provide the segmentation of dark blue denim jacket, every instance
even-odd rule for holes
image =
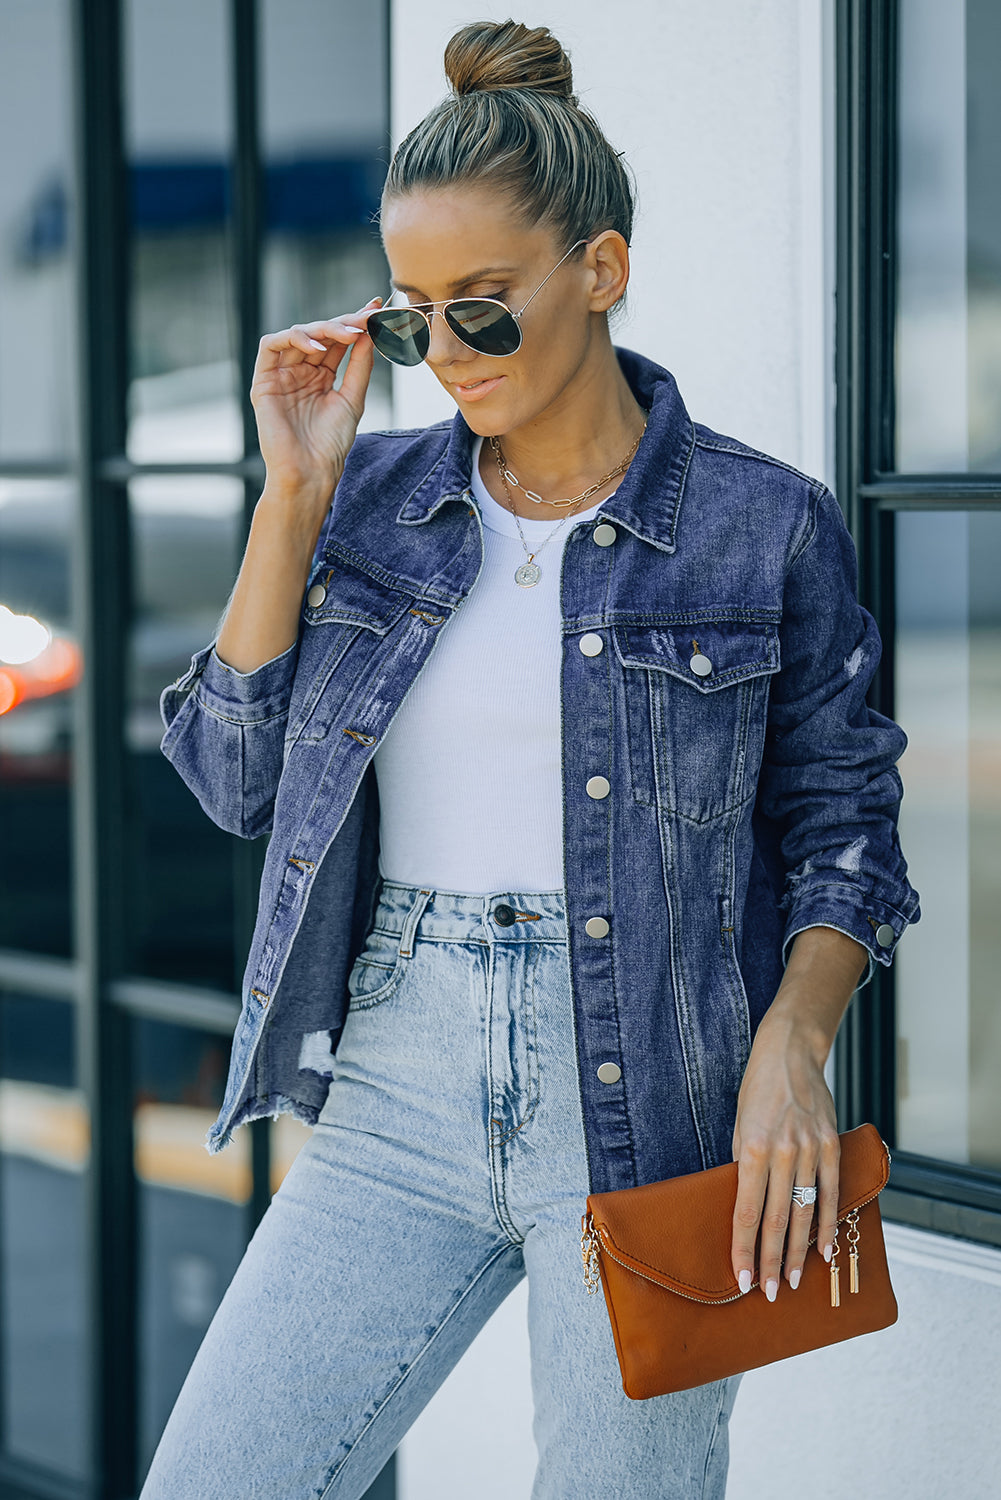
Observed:
[[[865,944],[873,963],[889,964],[902,929],[920,915],[896,834],[904,731],[865,703],[881,648],[874,620],[857,602],[855,549],[836,500],[820,481],[691,420],[670,371],[621,348],[619,362],[650,423],[619,490],[571,528],[561,560],[564,894],[580,1076],[592,1190],[631,1186],[730,1160],[737,1094],[756,1027],[775,994],[793,936],[813,924],[835,927]],[[474,585],[483,559],[482,521],[470,488],[472,435],[461,416],[428,428],[358,435],[316,547],[295,645],[247,675],[223,664],[212,641],[162,694],[163,750],[215,823],[247,839],[270,833],[223,1107],[205,1142],[218,1152],[241,1122],[286,1111],[314,1124],[330,1084],[315,1051],[335,1048],[347,1006],[346,979],[367,932],[378,895],[378,790],[371,758],[444,627]],[[588,656],[579,648],[584,633],[598,634],[604,649]],[[606,1061],[622,1069],[614,1084],[597,1078]],[[607,919],[606,936],[587,934],[592,915]],[[608,779],[607,796],[587,792],[592,777]]]

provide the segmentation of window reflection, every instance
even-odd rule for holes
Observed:
[[[377,212],[388,154],[387,104],[384,84],[387,57],[386,6],[360,6],[347,0],[264,0],[261,10],[262,149],[266,190],[266,232],[264,244],[264,332],[356,310],[377,295],[387,295],[388,271],[372,216]],[[390,364],[377,359],[370,384],[362,426],[366,428],[390,426]],[[336,74],[337,88],[330,88],[331,75]]]
[[[6,1448],[15,1456],[80,1477],[87,1472],[86,1296],[84,1240],[84,1174],[89,1159],[89,1123],[83,1094],[76,1086],[73,1009],[69,1003],[7,992],[0,994],[0,1253],[3,1265],[2,1302],[3,1419]]]
[[[133,1021],[135,1170],[138,1179],[141,1403],[140,1426],[140,1469],[145,1473],[185,1375],[245,1248],[251,1180],[249,1128],[238,1131],[225,1151],[211,1156],[205,1149],[205,1136],[221,1107],[231,1038],[147,1019]]]
[[[1001,595],[1001,514],[904,513],[897,517],[897,566],[896,714],[910,740],[899,766],[905,787],[899,833],[922,904],[922,919],[902,942],[896,956],[898,1033],[898,1142],[905,1149],[953,1162],[1001,1167],[1001,1010],[997,1003],[997,976],[1001,968]]]
[[[126,48],[125,111],[132,230],[130,387],[127,450],[134,462],[238,458],[242,452],[231,248],[231,70],[227,32],[229,8],[224,0],[163,4],[158,0],[129,0],[124,9]]]
[[[233,936],[233,839],[213,824],[159,749],[164,730],[158,707],[161,690],[189,667],[191,655],[212,641],[238,569],[241,546],[243,489],[239,481],[217,476],[147,476],[130,482],[129,505],[132,542],[134,615],[131,633],[126,734],[132,772],[131,795],[130,968],[148,976],[206,984],[229,991],[235,987]]]
[[[0,478],[0,849],[0,945],[68,956],[71,944],[70,886],[71,836],[70,793],[72,769],[73,691],[82,671],[80,648],[69,617],[69,575],[74,492],[67,481],[31,481]]]
[[[0,458],[7,460],[46,459],[71,455],[76,446],[74,386],[75,350],[74,270],[72,260],[71,145],[70,8],[66,0],[23,0],[3,7],[0,52],[0,141],[7,143],[0,180]]]
[[[1001,152],[1001,7],[990,0],[910,0],[900,7],[900,118],[898,233],[899,262],[896,362],[897,469],[913,471],[1001,471],[1001,199],[996,184]]]

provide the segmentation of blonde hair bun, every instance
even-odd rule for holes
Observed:
[[[529,28],[512,20],[498,23],[482,22],[467,25],[454,34],[447,45],[444,56],[445,71],[455,96],[502,90],[529,90],[560,97],[575,105],[579,102],[574,94],[571,62],[559,42],[546,27]]]

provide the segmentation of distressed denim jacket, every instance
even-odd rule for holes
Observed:
[[[821,481],[691,420],[670,371],[623,348],[619,364],[650,421],[621,487],[569,530],[561,563],[561,699],[565,900],[578,1060],[591,1190],[622,1188],[730,1161],[737,1094],[756,1027],[779,985],[792,937],[809,926],[828,925],[856,938],[870,953],[865,983],[920,912],[896,834],[904,731],[865,703],[881,648],[874,620],[856,601],[856,553],[837,502]],[[232,670],[209,643],[162,695],[163,751],[217,825],[247,839],[270,833],[223,1106],[205,1141],[210,1153],[223,1149],[240,1123],[288,1111],[311,1125],[325,1102],[348,999],[346,981],[373,917],[378,894],[378,793],[372,756],[447,623],[475,584],[483,557],[482,519],[470,488],[472,433],[460,416],[427,428],[358,435],[319,536],[294,646],[249,674]],[[619,1066],[615,1083],[599,1081],[601,1063]],[[597,655],[581,651],[584,634],[601,638]],[[587,933],[592,916],[608,923],[604,937]]]

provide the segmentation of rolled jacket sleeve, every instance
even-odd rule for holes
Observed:
[[[212,820],[225,830],[250,839],[270,829],[275,795],[282,769],[286,725],[299,648],[298,640],[283,653],[248,673],[237,672],[218,657],[215,640],[192,656],[189,669],[160,693],[160,713],[166,728],[160,747]]]
[[[826,487],[817,488],[806,533],[787,572],[780,640],[780,670],[773,679],[766,744],[759,780],[759,810],[773,822],[785,870],[783,964],[795,934],[811,926],[829,926],[846,933],[868,949],[869,961],[862,985],[870,979],[876,962],[889,965],[904,927],[920,918],[918,893],[909,884],[896,826],[903,788],[896,763],[908,743],[902,727],[866,704],[866,696],[882,652],[875,619],[857,601],[855,548],[838,503]]]

